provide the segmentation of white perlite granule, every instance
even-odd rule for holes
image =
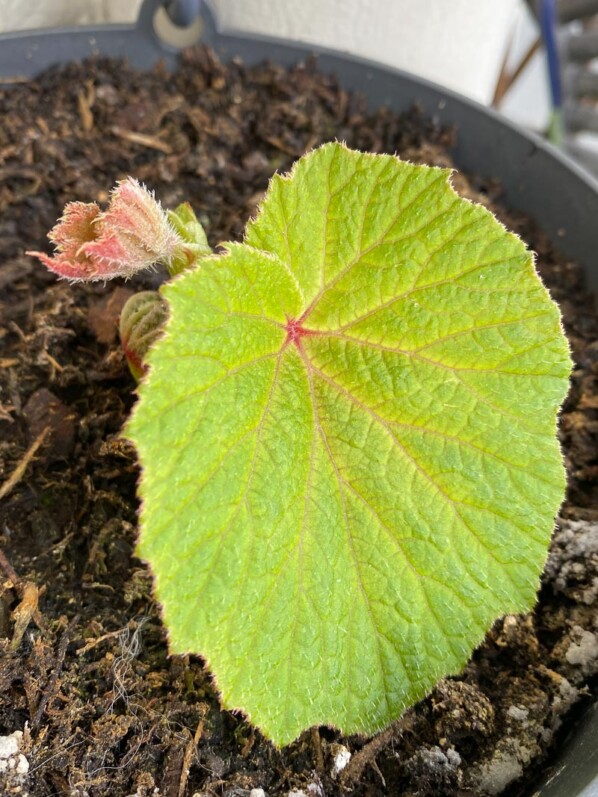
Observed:
[[[25,796],[22,788],[29,771],[29,762],[25,755],[20,751],[23,743],[23,731],[15,731],[8,735],[0,736],[0,793],[5,794],[13,793]]]
[[[12,756],[15,756],[19,751],[23,735],[21,731],[16,731],[7,736],[0,736],[0,760],[4,760],[8,759]]]
[[[508,717],[515,720],[519,722],[523,722],[527,721],[529,714],[529,710],[523,707],[511,705],[506,713]]]
[[[568,662],[572,665],[581,667],[582,671],[590,675],[595,670],[595,663],[598,658],[598,637],[597,635],[576,625],[573,629],[575,633],[574,640],[567,650],[565,656]]]
[[[339,744],[333,746],[332,752],[333,754],[333,765],[331,773],[332,777],[336,778],[347,766],[351,758],[351,753],[346,746]]]

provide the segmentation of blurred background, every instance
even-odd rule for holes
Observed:
[[[421,0],[237,0],[210,0],[209,4],[222,31],[254,32],[327,46],[393,65],[445,86],[497,110],[518,124],[550,138],[598,174],[598,0]],[[38,28],[87,25],[112,22],[127,23],[135,20],[142,0],[1,0],[0,5],[0,32]]]

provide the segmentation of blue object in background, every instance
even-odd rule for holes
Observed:
[[[563,136],[562,91],[559,52],[558,50],[556,32],[558,17],[556,0],[540,0],[539,9],[540,24],[546,52],[552,103],[552,112],[548,136],[552,143],[561,146],[563,142]]]

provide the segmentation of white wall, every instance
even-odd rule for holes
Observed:
[[[222,28],[286,37],[347,51],[403,68],[487,103],[491,101],[503,58],[511,36],[515,11],[522,0],[210,0]],[[108,21],[127,22],[135,18],[141,0],[0,0],[0,30],[5,31],[49,26],[91,24]]]

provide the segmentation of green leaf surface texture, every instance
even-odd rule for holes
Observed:
[[[327,724],[349,733],[374,733],[431,690],[440,677],[460,671],[497,616],[531,609],[566,480],[555,432],[557,411],[566,393],[571,362],[558,311],[535,272],[532,254],[485,209],[458,196],[451,186],[449,170],[409,164],[393,156],[358,153],[336,143],[316,149],[297,162],[289,175],[274,177],[256,218],[249,223],[244,244],[226,244],[222,254],[208,257],[162,290],[171,308],[167,331],[149,354],[150,370],[126,433],[136,444],[142,466],[140,555],[151,564],[172,653],[201,653],[215,677],[224,707],[240,710],[279,746],[290,742],[309,726]]]

